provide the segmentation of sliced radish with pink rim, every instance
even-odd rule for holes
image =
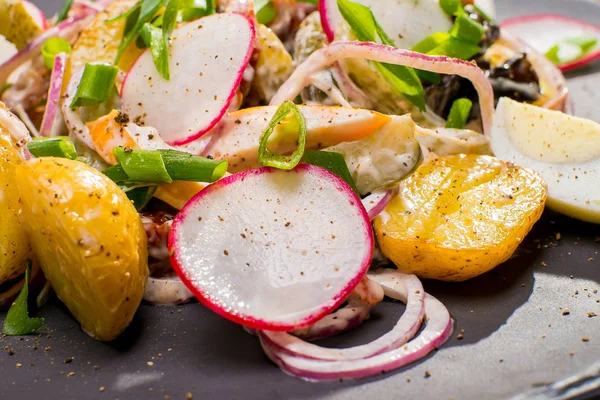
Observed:
[[[440,6],[438,0],[358,0],[357,2],[370,8],[375,18],[389,37],[393,40],[395,45],[400,48],[409,49],[427,37],[438,32],[448,32],[452,27],[452,21],[446,14]],[[323,30],[330,42],[334,40],[335,34],[339,24],[344,21],[337,4],[337,0],[319,0],[319,8]]]
[[[598,41],[594,49],[580,58],[558,66],[563,71],[568,71],[586,64],[600,58],[600,26],[593,25],[580,20],[560,15],[552,14],[534,14],[515,18],[503,21],[500,25],[503,32],[507,32],[517,37],[525,42],[539,53],[544,54],[555,45],[566,39],[574,37],[580,37],[593,38]]]
[[[66,53],[60,53],[55,58],[51,76],[46,105],[40,129],[40,135],[47,137],[57,136],[58,132],[63,120],[59,105],[67,57]]]
[[[151,53],[148,49],[141,55],[128,72],[122,90],[123,110],[133,118],[142,115],[146,124],[157,128],[163,140],[171,144],[178,145],[189,143],[207,132],[217,124],[227,110],[239,86],[254,48],[255,38],[255,26],[248,17],[240,14],[225,13],[216,14],[185,24],[174,30],[170,42],[170,82],[163,79],[158,72],[153,62]]]
[[[340,305],[359,283],[370,266],[374,242],[370,220],[360,200],[345,181],[325,169],[310,165],[300,165],[291,171],[283,171],[267,167],[243,172],[224,178],[208,187],[195,196],[175,218],[169,238],[171,261],[177,274],[202,303],[224,317],[251,328],[285,331],[308,327]]]

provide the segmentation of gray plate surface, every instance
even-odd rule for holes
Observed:
[[[0,380],[0,399],[184,399],[188,392],[196,399],[295,399],[318,398],[347,399],[507,399],[527,391],[525,398],[534,398],[531,391],[547,391],[544,386],[583,372],[600,360],[600,318],[588,318],[588,312],[600,313],[600,293],[592,291],[600,289],[600,243],[594,240],[600,235],[600,226],[586,224],[547,212],[520,249],[517,257],[484,276],[462,284],[424,282],[426,289],[445,303],[456,320],[456,333],[443,348],[425,359],[396,372],[357,382],[309,383],[286,376],[264,356],[256,339],[198,304],[172,308],[161,308],[142,305],[132,325],[118,340],[109,344],[95,342],[82,332],[64,307],[55,301],[43,308],[41,314],[47,322],[40,335],[23,338],[5,337],[0,339]],[[581,0],[499,0],[499,18],[549,11],[580,18],[592,23],[600,21],[600,6]],[[600,121],[600,63],[595,63],[567,76],[578,115]],[[375,310],[370,321],[352,332],[323,342],[330,346],[348,346],[371,340],[391,328],[404,309],[400,304],[385,302]],[[47,12],[55,12],[63,0],[33,0]],[[560,399],[572,392],[558,389],[553,392]],[[597,391],[577,398],[592,398],[600,395]],[[455,335],[463,330],[464,339],[458,340]],[[562,308],[569,308],[570,315],[562,315]]]

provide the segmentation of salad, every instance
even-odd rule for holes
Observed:
[[[279,0],[67,0],[61,11],[49,20],[27,0],[0,0],[0,221],[0,305],[8,309],[2,331],[9,335],[29,335],[50,322],[32,316],[27,304],[35,297],[38,309],[54,292],[91,338],[111,342],[128,327],[142,301],[157,305],[181,304],[194,299],[257,337],[266,355],[286,373],[308,380],[334,380],[367,377],[396,369],[422,358],[443,345],[453,332],[454,321],[446,306],[426,292],[420,278],[459,282],[484,274],[509,259],[547,207],[581,220],[600,224],[600,124],[573,116],[564,76],[553,62],[500,28],[493,18],[493,3],[452,0],[329,0],[309,1]],[[342,349],[325,348],[315,341],[367,324],[371,310],[386,297],[406,303],[406,310],[391,331],[368,344]]]

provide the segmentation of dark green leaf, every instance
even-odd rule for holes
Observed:
[[[472,58],[480,52],[481,48],[478,46],[467,43],[459,39],[453,38],[455,37],[450,37],[449,39],[437,47],[427,53],[429,55],[439,55],[451,57],[460,59],[464,60],[468,60]]]
[[[462,98],[454,101],[451,108],[446,124],[446,128],[464,129],[466,123],[470,114],[472,106],[472,101],[466,98]]]
[[[342,154],[334,152],[311,150],[306,150],[304,154],[303,160],[308,164],[319,166],[329,170],[331,172],[345,180],[357,194],[359,194],[354,181],[349,171],[348,167]]]
[[[291,102],[287,101],[279,106],[260,139],[258,155],[258,159],[261,164],[285,170],[290,170],[296,167],[301,160],[303,156],[305,148],[307,130],[305,120],[298,106]],[[294,117],[298,140],[297,141],[298,145],[295,151],[289,156],[278,154],[271,151],[267,148],[268,140],[276,127],[290,114]]]
[[[438,32],[429,36],[418,43],[411,50],[419,53],[428,54],[432,50],[438,47],[445,42],[450,38],[450,34],[445,32]]]
[[[65,0],[57,16],[57,18],[56,22],[58,23],[64,21],[67,17],[70,10],[72,6],[73,0]]]
[[[39,329],[44,322],[44,318],[30,318],[28,311],[28,287],[31,270],[31,260],[27,260],[27,268],[26,268],[24,284],[19,295],[13,303],[8,312],[5,319],[3,329],[4,334],[12,336],[25,335],[33,333]]]
[[[164,4],[166,0],[142,0],[140,9],[139,16],[133,28],[124,35],[116,57],[115,63],[117,63],[128,46],[139,33],[139,32],[146,23],[151,21],[154,16]]]
[[[124,182],[128,180],[129,178],[127,174],[123,168],[120,164],[117,164],[117,165],[107,168],[102,171],[105,175],[115,182]]]

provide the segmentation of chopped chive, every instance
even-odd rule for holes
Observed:
[[[272,0],[254,0],[254,10],[258,23],[263,24],[267,24],[274,20],[276,16],[275,6]]]
[[[454,24],[450,32],[450,35],[456,38],[466,42],[473,45],[477,45],[485,33],[485,28],[481,24],[474,20],[470,18],[467,13],[462,13],[457,16]]]
[[[446,128],[464,129],[472,108],[472,101],[466,98],[462,98],[454,101],[451,108],[446,124]]]
[[[331,172],[345,180],[356,193],[359,193],[353,178],[352,177],[342,154],[335,152],[311,150],[306,150],[304,154],[303,160],[308,164],[319,166],[329,170]]]
[[[85,67],[75,95],[70,105],[71,108],[96,105],[100,104],[107,100],[112,93],[118,71],[117,67],[104,64],[91,64],[87,63]]]
[[[57,54],[62,53],[70,54],[72,52],[72,48],[69,42],[59,37],[51,37],[45,41],[41,47],[41,53],[43,57],[46,67],[50,69],[53,67],[55,58]]]
[[[32,262],[28,258],[23,287],[6,315],[3,328],[3,333],[10,336],[26,335],[33,333],[39,329],[44,322],[44,318],[30,318],[28,311],[28,286],[30,277]]]
[[[35,140],[31,141],[27,144],[27,148],[32,155],[37,158],[40,157],[52,157],[67,158],[73,160],[77,158],[76,150],[72,142],[68,138],[56,137],[54,138],[44,138],[40,140]]]
[[[260,139],[258,154],[258,159],[261,164],[285,170],[290,170],[297,166],[301,160],[304,153],[306,141],[306,133],[307,133],[305,120],[298,106],[291,102],[287,101],[279,106]],[[298,144],[296,150],[289,156],[279,154],[271,152],[267,147],[268,140],[276,127],[291,113],[294,118]]]
[[[72,6],[73,0],[65,0],[57,16],[57,18],[56,22],[58,23],[64,21],[67,17],[70,10]]]
[[[130,149],[126,149],[122,147],[116,147],[113,151],[114,156],[121,165],[128,177],[128,181],[133,182],[164,183],[170,183],[174,180],[169,176],[162,158],[159,152],[151,151],[135,151]]]
[[[454,16],[461,12],[463,9],[462,1],[460,0],[440,0],[439,2],[440,6],[448,16]]]
[[[184,152],[173,150],[159,150],[169,174],[173,180],[178,180],[200,182],[213,182],[223,177],[227,171],[228,166],[228,162],[224,160],[213,160],[206,158],[192,155]]]

